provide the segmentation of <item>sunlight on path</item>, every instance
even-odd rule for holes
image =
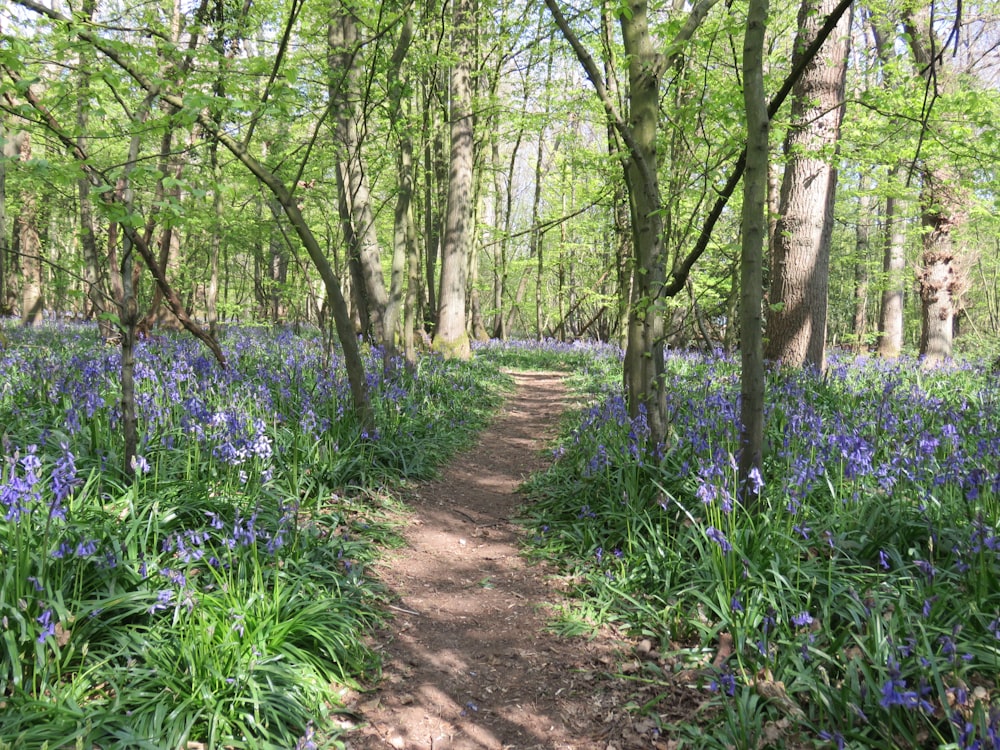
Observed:
[[[590,750],[608,747],[587,728],[595,704],[589,649],[546,632],[547,603],[559,597],[544,567],[527,564],[518,554],[518,530],[510,521],[524,499],[516,493],[519,485],[531,472],[543,469],[549,459],[543,450],[556,434],[566,395],[559,376],[552,373],[515,373],[518,387],[503,411],[474,447],[454,460],[440,480],[422,485],[412,499],[413,512],[405,527],[406,548],[387,559],[379,574],[397,598],[394,620],[377,641],[384,658],[384,680],[375,693],[362,696],[356,709],[367,724],[349,736],[348,747],[357,750],[372,748],[540,748]]]

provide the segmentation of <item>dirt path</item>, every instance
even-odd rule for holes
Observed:
[[[404,531],[406,547],[385,559],[377,573],[396,596],[394,619],[375,644],[384,656],[384,680],[373,693],[362,695],[353,708],[363,721],[346,739],[349,750],[419,749],[616,750],[632,746],[642,727],[624,728],[619,696],[604,673],[615,670],[617,643],[602,640],[564,639],[545,630],[553,612],[545,604],[560,600],[558,587],[544,566],[531,565],[518,555],[518,535],[523,532],[509,521],[524,499],[516,493],[519,485],[530,473],[544,468],[547,460],[541,452],[557,431],[567,396],[559,375],[551,373],[515,373],[517,388],[498,417],[475,445],[452,461],[440,480],[420,486],[411,500],[413,513]],[[643,747],[656,747],[647,737]]]

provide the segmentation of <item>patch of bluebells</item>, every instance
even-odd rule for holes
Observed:
[[[767,393],[767,449],[756,518],[766,515],[788,531],[789,544],[751,554],[781,553],[778,564],[822,566],[828,562],[850,594],[849,615],[824,600],[817,617],[801,607],[829,592],[795,590],[796,573],[788,572],[790,589],[781,613],[771,610],[757,622],[755,572],[737,588],[737,571],[726,585],[733,593],[717,615],[758,629],[745,637],[774,672],[791,663],[831,675],[845,666],[827,661],[830,642],[843,638],[864,640],[886,628],[906,632],[919,618],[924,652],[919,654],[915,638],[888,661],[868,666],[877,683],[849,700],[861,728],[900,715],[918,714],[931,722],[945,710],[931,686],[971,672],[992,680],[992,665],[983,665],[982,639],[1000,640],[1000,618],[991,617],[1000,573],[1000,432],[1000,381],[979,367],[952,366],[925,373],[916,360],[832,360],[828,372],[770,372]],[[673,352],[667,354],[671,440],[664,462],[647,454],[641,460],[658,469],[654,479],[670,491],[659,502],[667,516],[648,525],[671,534],[676,516],[686,528],[690,521],[723,554],[731,553],[730,535],[741,530],[733,463],[739,424],[739,379],[736,364],[724,358]],[[617,385],[600,395],[556,454],[559,464],[592,478],[630,464],[633,429]],[[576,486],[561,512],[574,511],[583,549],[608,549],[619,541],[606,528],[621,488],[611,486],[599,493]],[[983,593],[970,604],[985,614],[965,619],[962,633],[954,629],[955,608],[935,604],[944,588]],[[857,528],[875,503],[888,505],[910,524]],[[645,595],[660,584],[638,558],[624,561],[623,580],[641,581]],[[980,727],[959,747],[990,747],[996,732]],[[868,592],[906,592],[913,611],[891,604]],[[825,728],[826,739],[842,747],[846,724]],[[659,536],[635,545],[652,553],[662,542]],[[683,572],[673,571],[671,591],[683,589]],[[987,724],[1000,726],[1000,709],[989,709]],[[956,719],[956,735],[973,731]],[[753,563],[770,567],[772,560],[755,559]],[[679,505],[687,517],[670,512]]]

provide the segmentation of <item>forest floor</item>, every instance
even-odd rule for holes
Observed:
[[[563,637],[549,627],[565,597],[565,587],[551,566],[526,560],[520,552],[521,527],[513,521],[525,500],[517,488],[531,473],[546,468],[545,449],[556,435],[569,397],[557,373],[516,372],[516,388],[497,417],[476,442],[444,468],[440,479],[416,486],[407,498],[410,510],[401,520],[404,546],[387,554],[374,571],[393,596],[393,617],[372,641],[383,660],[383,679],[348,702],[352,718],[346,737],[347,750],[506,750],[620,750],[643,747],[664,750],[675,745],[656,731],[656,723],[626,710],[626,704],[651,700],[651,688],[622,676],[639,672],[642,661],[660,658],[648,641],[630,642],[605,632],[585,637]],[[654,696],[665,698],[671,714],[696,712],[706,697],[694,690],[659,685]]]

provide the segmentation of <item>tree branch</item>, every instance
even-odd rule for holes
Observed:
[[[222,367],[226,366],[225,356],[215,338],[192,321],[178,296],[169,284],[144,238],[127,222],[120,222],[120,226],[139,252],[178,319],[189,332],[208,346]],[[89,164],[87,153],[80,144],[63,130],[55,117],[41,101],[32,89],[32,85],[23,88],[28,102],[40,116],[46,128],[63,144],[79,163],[81,168],[93,186],[99,187],[106,183],[102,175]],[[101,201],[107,205],[121,204],[119,196],[113,190],[100,191]],[[5,65],[4,70],[15,84],[19,83],[23,80],[16,71]]]
[[[668,283],[662,288],[661,297],[674,297],[683,290],[691,269],[707,248],[716,224],[740,180],[746,167],[746,147],[738,158],[729,177],[707,217],[695,245],[685,258],[671,271]],[[815,58],[823,44],[836,27],[842,16],[855,0],[842,0],[829,15],[813,41],[806,49],[798,63],[791,71],[768,105],[767,111],[768,119],[773,118],[780,109],[808,64]]]

